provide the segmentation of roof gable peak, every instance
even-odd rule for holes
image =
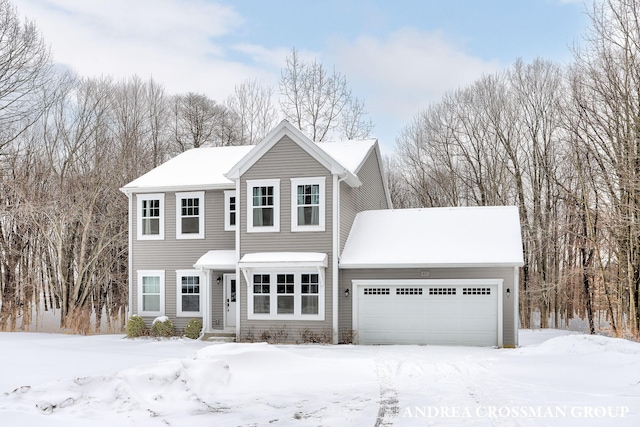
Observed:
[[[344,177],[347,183],[352,186],[359,186],[361,183],[357,176],[343,166],[294,126],[286,120],[283,120],[268,134],[244,157],[229,170],[225,175],[228,178],[233,180],[237,179],[245,173],[264,155],[279,141],[286,135],[313,158],[330,171],[331,173]]]

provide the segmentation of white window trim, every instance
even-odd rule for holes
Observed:
[[[204,221],[205,215],[205,195],[204,191],[198,191],[194,192],[180,192],[176,193],[176,239],[204,239],[205,237]],[[182,234],[182,223],[181,200],[185,198],[199,198],[199,233],[192,233]]]
[[[280,232],[280,179],[269,179],[267,180],[247,180],[247,233],[260,232]],[[253,187],[270,186],[274,187],[274,226],[253,226]]]
[[[302,268],[291,270],[251,270],[246,272],[245,279],[248,278],[247,283],[247,318],[250,320],[300,320],[321,321],[325,321],[325,279],[324,268]],[[277,314],[277,274],[294,274],[294,314]],[[301,290],[301,274],[318,274],[318,314],[301,314],[301,308],[302,295]],[[253,274],[267,274],[271,276],[270,281],[270,314],[254,314]]]
[[[325,216],[326,208],[325,177],[313,177],[311,178],[291,178],[291,231],[294,232],[317,231],[325,231]],[[297,185],[319,185],[319,221],[318,225],[298,225]]]
[[[235,231],[237,227],[239,216],[238,205],[238,201],[235,190],[225,190],[224,193],[224,222],[225,220],[224,229],[226,231]],[[236,209],[235,211],[236,215],[236,224],[231,226],[230,221],[230,197],[236,197],[236,201],[235,205]]]
[[[165,315],[165,270],[137,270],[138,296],[138,315],[143,316],[151,316],[156,317]],[[143,308],[143,286],[142,288],[143,277],[160,277],[160,311],[144,311]]]
[[[176,317],[201,317],[203,312],[204,298],[204,294],[203,290],[206,285],[206,278],[204,272],[200,270],[176,270]],[[200,310],[196,312],[192,311],[184,312],[182,309],[182,303],[181,282],[183,276],[197,276],[200,280],[200,291],[199,295],[200,299]]]
[[[164,224],[165,220],[164,203],[164,193],[156,193],[152,194],[136,194],[137,204],[137,240],[164,240]],[[144,235],[142,232],[143,229],[142,224],[142,204],[143,200],[160,200],[159,207],[160,212],[159,223],[159,235]]]

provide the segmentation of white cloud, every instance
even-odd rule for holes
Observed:
[[[252,67],[226,59],[227,49],[217,40],[242,25],[243,20],[233,9],[202,0],[91,0],[22,0],[19,6],[19,12],[34,20],[52,48],[55,61],[69,66],[83,76],[112,76],[119,78],[136,74],[144,78],[152,76],[158,81],[163,83],[170,93],[192,91],[205,93],[220,100],[230,92],[234,84],[247,78],[255,77],[256,73]]]
[[[339,70],[345,74],[359,94],[363,93],[369,107],[387,115],[408,119],[441,97],[444,92],[469,84],[484,73],[491,73],[501,68],[496,61],[486,61],[469,55],[452,43],[446,40],[442,32],[425,32],[410,28],[406,28],[390,34],[385,40],[362,36],[353,42],[335,41],[333,48]]]

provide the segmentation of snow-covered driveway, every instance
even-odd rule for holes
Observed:
[[[118,336],[76,336],[49,334],[0,333],[0,421],[2,426],[233,426],[237,425],[364,426],[464,425],[471,426],[640,426],[640,343],[547,330],[522,332],[520,349],[422,346],[339,346],[243,344],[211,344],[187,340],[128,340]]]

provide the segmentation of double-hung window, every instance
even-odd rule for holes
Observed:
[[[204,284],[204,276],[202,272],[198,270],[180,270],[176,272],[177,298],[176,304],[177,310],[177,316],[184,317],[198,316],[202,315],[202,301],[201,294]]]
[[[317,177],[315,178],[291,178],[291,231],[325,231],[325,177]]]
[[[249,319],[312,320],[324,320],[324,304],[322,296],[324,284],[322,276],[317,272],[294,271],[294,272],[253,273],[251,276],[252,282],[249,287],[248,312]]]
[[[138,240],[164,240],[164,194],[137,194],[137,236]]]
[[[164,315],[165,307],[164,301],[165,275],[163,270],[138,270],[138,314],[142,316],[159,316]]]
[[[280,196],[280,180],[247,180],[247,232],[279,232],[280,228],[280,216],[279,212]]]
[[[203,239],[205,235],[204,230],[204,191],[192,192],[176,193],[176,239]]]
[[[237,207],[236,190],[228,190],[224,191],[225,203],[225,223],[224,227],[225,231],[232,231],[236,230],[237,212]]]
[[[266,274],[255,274],[253,277],[253,312],[257,314],[269,314],[271,309],[270,299],[270,275]]]

